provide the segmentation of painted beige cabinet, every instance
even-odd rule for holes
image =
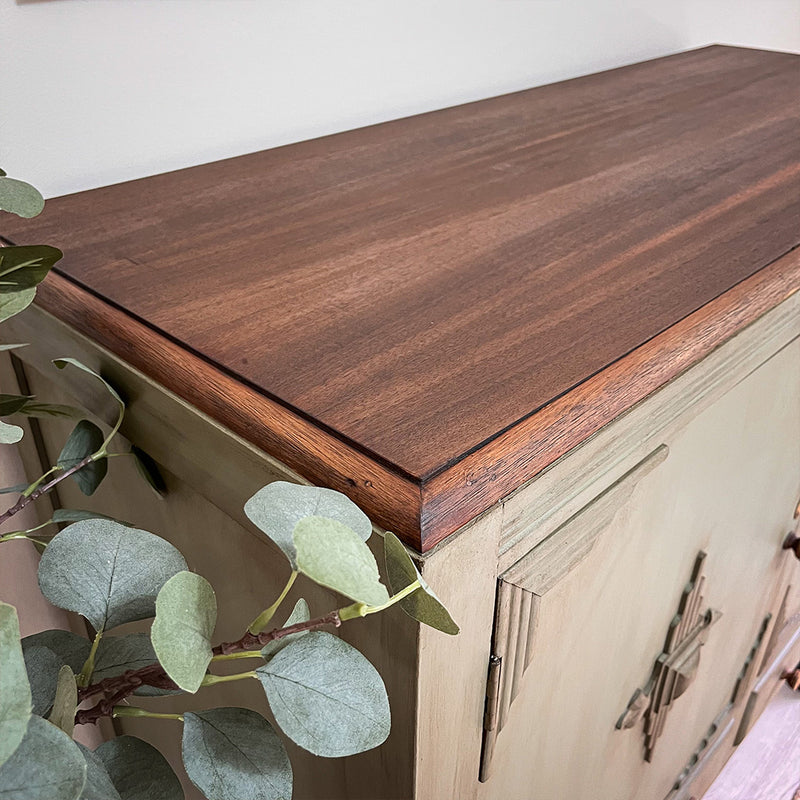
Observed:
[[[396,530],[462,628],[456,638],[418,627],[397,609],[340,629],[372,660],[386,680],[393,716],[392,734],[381,748],[350,759],[316,759],[292,748],[297,800],[687,800],[699,798],[800,656],[800,564],[783,542],[797,528],[800,481],[800,243],[792,201],[797,180],[796,113],[784,99],[799,70],[797,57],[731,48],[708,48],[541,89],[52,201],[40,220],[0,230],[8,242],[54,241],[68,254],[40,289],[37,305],[3,325],[2,339],[32,343],[3,360],[2,386],[81,405],[99,421],[113,414],[102,391],[77,374],[53,370],[51,359],[70,354],[103,374],[130,403],[122,434],[155,458],[167,477],[168,494],[156,501],[123,459],[114,459],[106,486],[89,501],[64,484],[56,502],[113,513],[173,541],[218,592],[220,639],[235,638],[286,582],[284,559],[245,520],[242,504],[257,488],[274,479],[314,482],[345,491],[369,513],[378,532]],[[70,425],[46,420],[21,450],[31,476],[53,460]],[[240,703],[264,710],[261,691],[238,684],[204,689],[197,706]],[[178,731],[146,720],[123,720],[120,728],[159,743],[178,765]],[[295,587],[325,611],[337,598]]]

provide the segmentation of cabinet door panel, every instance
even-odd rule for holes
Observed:
[[[715,720],[724,719],[725,741],[713,752],[716,763],[732,738],[731,719],[739,720],[747,693],[739,691],[737,705],[732,705],[734,690],[766,615],[777,615],[782,596],[780,578],[790,557],[780,548],[794,511],[800,477],[800,343],[797,339],[664,442],[669,455],[640,479],[607,520],[608,509],[598,502],[595,518],[600,532],[592,531],[592,503],[580,523],[593,540],[576,558],[576,531],[569,521],[524,557],[526,569],[512,567],[504,576],[517,581],[517,589],[531,594],[532,620],[526,615],[525,675],[516,677],[481,796],[544,800],[660,800],[672,793],[677,778],[700,750]],[[629,727],[615,728],[638,688],[643,709]],[[692,627],[708,610],[717,612],[704,631],[700,648],[690,643]],[[659,656],[675,668],[659,686],[657,679]],[[566,567],[554,576],[553,563],[562,541]],[[662,708],[657,715],[648,710],[655,693]],[[508,624],[512,628],[522,616],[519,612]]]

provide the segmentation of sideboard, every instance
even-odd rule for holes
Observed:
[[[374,662],[386,681],[393,712],[392,734],[381,748],[349,759],[316,759],[292,749],[297,798],[395,800],[685,800],[700,797],[800,656],[800,564],[785,543],[800,517],[800,105],[800,56],[713,46],[564,82],[267,151],[54,199],[36,221],[2,220],[5,242],[57,244],[66,256],[40,288],[35,306],[2,325],[3,340],[31,343],[2,361],[2,386],[81,405],[98,421],[114,414],[100,388],[49,363],[68,354],[99,371],[123,393],[130,407],[121,433],[158,461],[169,491],[155,501],[122,458],[112,462],[107,485],[88,500],[63,483],[55,503],[111,513],[172,540],[218,592],[220,638],[233,638],[284,584],[286,564],[244,518],[243,501],[272,479],[311,482],[344,491],[369,513],[377,530],[399,534],[462,628],[456,638],[418,627],[397,609],[340,630]],[[56,454],[70,423],[42,420],[21,445],[31,475]],[[202,690],[197,706],[237,703],[263,709],[259,690],[238,684]],[[159,743],[178,766],[178,734],[149,720],[125,719],[120,728]],[[301,588],[312,603],[331,605],[335,598]]]

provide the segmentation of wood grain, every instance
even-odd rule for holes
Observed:
[[[738,748],[716,780],[703,796],[701,800],[795,800],[800,797],[800,697],[783,687],[760,718],[749,735]]]
[[[379,471],[393,487],[384,501],[371,491],[351,491],[381,525],[395,527],[416,548],[425,551],[766,309],[762,297],[738,296],[748,307],[734,310],[708,305],[800,244],[800,157],[796,98],[800,58],[787,54],[713,47],[300,144],[52,200],[36,221],[3,221],[2,233],[10,240],[56,242],[67,254],[60,269],[73,285],[53,280],[41,294],[44,307],[82,330],[314,481],[363,488]],[[704,308],[703,339],[679,343],[660,335]],[[796,260],[785,264],[771,304],[799,285]],[[203,380],[213,375],[211,398]],[[265,419],[251,414],[268,407]]]

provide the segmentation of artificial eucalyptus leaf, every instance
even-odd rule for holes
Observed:
[[[211,639],[216,622],[217,606],[213,588],[203,577],[188,571],[182,571],[170,578],[159,591],[156,603],[156,615],[151,630],[151,640],[159,661],[170,678],[183,690],[192,693],[196,692],[200,686],[212,657]]]
[[[101,640],[97,650],[92,681],[97,682],[106,678],[118,676],[129,670],[136,670],[157,663],[158,659],[154,650],[148,633],[134,633],[121,636],[106,636]],[[179,693],[179,690],[162,689],[149,686],[141,686],[133,693],[142,696],[158,696]]]
[[[329,518],[310,516],[300,520],[295,527],[293,536],[296,550],[296,569],[321,585],[332,589],[354,600],[373,606],[381,605],[389,600],[387,589],[381,582],[375,558],[363,539],[344,524]]]
[[[43,646],[37,646],[25,647],[23,639],[23,652],[26,670],[31,689],[32,699],[32,713],[41,716],[47,715],[52,707],[56,692],[59,674],[63,662],[52,650]]]
[[[295,640],[307,634],[309,631],[300,631],[267,643],[261,650],[261,654],[264,659],[268,660],[290,643]],[[281,627],[285,628],[298,623],[310,620],[310,613],[308,605],[304,599],[300,598],[288,618]]]
[[[114,386],[107,381],[98,373],[85,365],[76,359],[69,357],[61,357],[63,358],[54,359],[53,362],[57,368],[62,369],[69,365],[73,366],[85,372],[99,380],[103,383],[106,389],[116,401],[122,410],[124,410],[124,402]]]
[[[22,396],[6,394],[0,394],[0,417],[4,416],[8,416],[17,412],[25,406],[32,398],[31,396]]]
[[[23,483],[10,487],[0,488],[0,494],[13,493],[18,493],[20,494],[27,489],[28,485]]]
[[[29,719],[31,715],[32,697],[21,646],[17,613],[13,606],[0,602],[0,765],[9,759],[25,737]]]
[[[79,800],[121,800],[120,796],[113,784],[103,763],[98,755],[83,745],[78,743],[79,748],[86,762],[87,770],[86,781]]]
[[[282,730],[298,745],[318,756],[337,757],[355,754],[380,745],[389,734],[391,720],[388,699],[382,679],[375,668],[359,651],[332,634],[316,631],[292,642],[256,671],[264,689],[276,721]]]
[[[2,169],[0,169],[0,177],[3,177],[7,175],[7,173]]]
[[[14,292],[0,292],[0,322],[4,321],[26,309],[34,300],[36,292],[35,288]]]
[[[33,289],[42,281],[53,266],[64,254],[58,249],[48,245],[24,245],[4,247],[0,248],[0,293],[7,294]]]
[[[155,461],[146,453],[135,445],[131,445],[131,452],[134,457],[134,462],[137,470],[141,476],[157,495],[161,497],[166,493],[167,489],[166,483]]]
[[[13,444],[18,442],[23,438],[24,432],[20,426],[0,421],[0,443],[5,444]]]
[[[59,418],[68,418],[79,419],[84,413],[82,410],[72,406],[61,404],[52,404],[32,402],[28,402],[18,411],[25,416],[36,418],[52,417]]]
[[[81,420],[72,431],[57,460],[57,465],[64,470],[72,469],[87,457],[100,450],[103,446],[105,437],[101,429],[93,423],[87,420]],[[107,459],[101,458],[87,464],[72,475],[82,492],[88,496],[94,493],[107,473],[108,466]]]
[[[31,218],[37,216],[44,208],[44,199],[40,192],[29,183],[8,177],[3,173],[0,177],[0,210],[12,213],[23,218]]]
[[[365,542],[371,534],[372,526],[368,518],[360,508],[343,494],[326,488],[307,486],[280,481],[275,481],[262,488],[247,501],[244,508],[245,513],[256,526],[277,544],[287,557],[293,569],[296,569],[296,552],[293,537],[295,526],[304,517],[315,516],[333,519],[349,527]]]
[[[46,648],[55,654],[59,661],[59,667],[64,664],[69,665],[75,674],[80,671],[89,654],[91,647],[91,643],[87,638],[65,630],[50,629],[25,637],[22,641],[22,646],[27,666],[29,662],[29,652],[35,648]]]
[[[125,735],[114,738],[101,745],[93,752],[100,758],[113,785],[123,800],[184,800],[184,794],[179,781],[169,764],[157,749],[142,740],[132,736]]]
[[[38,574],[40,588],[47,599],[58,607],[77,612],[87,618],[96,631],[108,630],[121,624],[153,616],[155,612],[155,599],[160,589],[169,578],[186,568],[186,562],[178,550],[165,540],[151,533],[103,519],[92,519],[74,523],[57,534],[51,541],[41,559]]]
[[[459,628],[445,607],[421,576],[402,542],[392,532],[387,532],[384,537],[384,548],[387,577],[392,594],[396,594],[418,579],[421,587],[400,601],[399,605],[410,616],[420,622],[450,635],[459,634]]]
[[[18,426],[0,421],[0,444],[13,444],[19,442],[22,438],[24,434],[23,429]]]
[[[283,744],[268,721],[255,711],[242,708],[217,708],[185,714],[182,747],[183,762],[188,776],[194,785],[210,800],[291,800],[293,776],[290,762]]]
[[[131,523],[121,520],[96,512],[88,510],[66,509],[57,509],[51,518],[54,523],[61,523],[74,522],[92,519],[103,519],[113,521],[128,527],[134,527]]]
[[[74,673],[68,665],[63,665],[60,670],[58,676],[55,696],[52,709],[48,719],[53,724],[65,732],[68,736],[72,737],[78,700],[77,693],[77,686]]]
[[[0,352],[7,351],[24,347],[28,346],[28,343],[15,343],[13,344],[0,344]]]
[[[0,799],[5,800],[79,800],[86,780],[87,768],[86,762],[77,744],[55,725],[37,716],[30,716],[26,733],[21,743],[10,758],[0,768]]]

